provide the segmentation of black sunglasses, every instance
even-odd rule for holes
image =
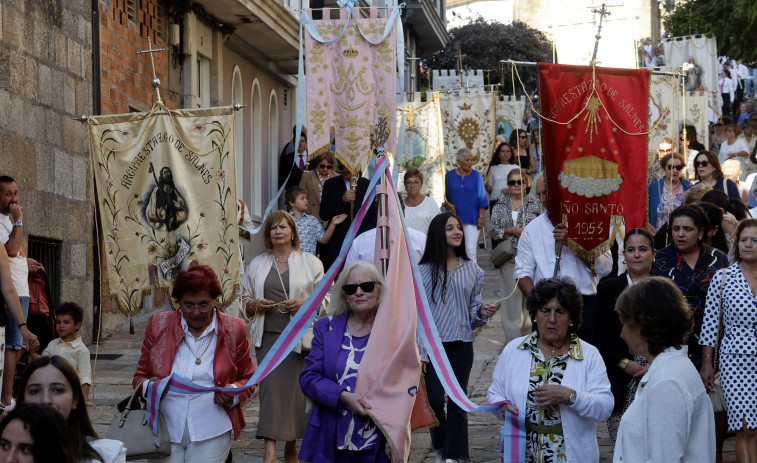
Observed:
[[[694,164],[695,167],[705,167],[709,165],[710,164],[708,160],[705,160],[701,161],[695,161]]]
[[[666,165],[666,167],[668,170],[672,170],[674,169],[680,171],[683,169],[683,166],[679,165],[674,166],[668,165]]]
[[[332,168],[332,165],[326,164],[321,164],[320,163],[319,168],[330,168],[328,169]]]
[[[357,291],[358,287],[365,293],[371,293],[375,290],[375,286],[380,283],[376,281],[369,281],[356,284],[345,284],[341,287],[346,295],[354,295]]]
[[[519,138],[523,139],[527,139],[528,137],[525,135],[520,135]]]
[[[522,180],[510,180],[507,182],[508,186],[521,185],[523,184]]]

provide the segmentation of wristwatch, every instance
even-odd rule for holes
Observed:
[[[22,221],[18,221],[14,223],[14,226],[18,227],[22,227]]]
[[[626,369],[627,366],[629,362],[629,359],[625,358],[623,358],[618,364],[618,366],[622,369]]]
[[[577,394],[575,390],[572,390],[572,391],[569,397],[568,404],[569,405],[574,405],[577,399]]]

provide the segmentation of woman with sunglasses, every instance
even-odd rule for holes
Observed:
[[[305,462],[388,462],[386,441],[381,431],[367,415],[371,407],[364,398],[354,392],[357,380],[357,372],[370,338],[373,325],[384,290],[384,278],[372,263],[365,261],[357,261],[348,265],[341,273],[334,286],[337,290],[329,311],[330,316],[319,320],[315,324],[311,352],[307,359],[305,368],[299,378],[299,385],[306,396],[313,400],[313,406],[302,443],[299,459]]]
[[[512,257],[499,267],[500,276],[499,280],[500,298],[507,298],[500,304],[500,314],[505,335],[505,342],[516,338],[529,331],[530,327],[530,320],[524,306],[522,293],[518,290],[513,291],[516,283],[513,276],[515,265],[515,256],[518,251],[518,240],[524,227],[541,213],[539,202],[536,198],[524,195],[525,183],[522,178],[520,169],[516,169],[510,172],[507,178],[507,184],[510,192],[492,208],[490,232],[493,250],[504,240],[511,240],[515,252]]]
[[[715,190],[724,191],[729,197],[740,200],[741,196],[738,188],[736,184],[730,180],[725,178],[721,168],[719,160],[713,151],[703,151],[698,153],[694,161],[694,166],[696,170],[696,180],[710,186]]]
[[[242,280],[242,315],[251,326],[251,341],[254,345],[258,365],[264,359],[290,321],[292,315],[297,312],[323,276],[324,268],[320,260],[312,254],[300,251],[300,242],[295,222],[291,215],[283,211],[276,211],[270,215],[264,226],[263,235],[265,247],[270,251],[253,258]],[[264,463],[277,462],[276,441],[285,441],[284,462],[297,463],[296,440],[303,437],[306,426],[306,400],[299,388],[292,386],[305,367],[305,356],[302,352],[302,343],[298,343],[277,368],[272,371],[259,385],[260,407],[256,438],[264,440],[265,450]],[[324,310],[328,302],[328,297],[321,303]]]
[[[688,180],[694,180],[696,171],[693,165],[695,157],[700,151],[704,151],[706,147],[697,141],[697,134],[695,126],[691,125],[685,125],[686,131],[685,138],[683,128],[679,134],[679,139],[678,152],[685,156],[686,160],[685,178]]]
[[[477,264],[468,258],[463,238],[463,224],[456,215],[446,212],[435,217],[429,226],[426,246],[419,265],[419,270],[427,295],[434,321],[450,364],[462,389],[466,390],[473,361],[473,330],[486,324],[495,310],[494,304],[484,304],[482,299],[483,271]],[[419,350],[424,367],[427,399],[440,425],[430,429],[432,448],[437,455],[436,462],[469,460],[467,418],[466,412],[451,401],[447,401],[447,410],[445,414],[445,393],[434,369],[427,367],[429,358],[423,346],[419,345]]]
[[[655,233],[661,226],[667,222],[669,214],[676,208],[683,203],[684,196],[683,194],[690,186],[689,182],[681,177],[681,173],[685,166],[685,162],[683,156],[678,153],[670,153],[665,155],[660,159],[659,164],[666,175],[663,178],[652,183],[648,187],[648,195],[649,201],[648,218],[651,230],[650,233]]]
[[[725,132],[725,127],[730,124],[731,120],[729,116],[724,115],[718,119],[718,121],[714,125],[709,127],[714,128],[714,132],[711,130],[711,150],[718,153],[720,145],[727,139]]]
[[[530,147],[528,134],[525,130],[519,129],[510,133],[510,145],[514,150],[519,164],[521,168],[526,170],[526,173],[530,175],[536,173],[537,164]]]
[[[655,162],[650,166],[647,177],[648,185],[665,177],[666,173],[664,168],[660,162],[663,157],[674,152],[673,141],[669,138],[663,138],[658,145],[657,155],[655,158]]]
[[[320,209],[323,186],[325,181],[338,175],[333,169],[335,158],[333,152],[328,152],[321,155],[317,160],[315,170],[310,171],[302,176],[299,186],[306,190],[309,208],[306,213],[313,216],[320,222],[324,222],[319,215]]]

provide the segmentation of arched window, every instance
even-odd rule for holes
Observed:
[[[252,183],[251,201],[249,205],[251,213],[253,217],[262,218],[264,210],[263,165],[262,134],[262,106],[260,90],[260,86],[258,80],[254,79],[252,86],[251,97],[251,118],[250,129],[252,162],[250,167]],[[275,179],[278,173],[274,173]],[[278,164],[273,165],[275,168]]]
[[[235,141],[236,167],[236,177],[237,197],[242,199],[244,194],[243,183],[243,171],[245,152],[244,145],[243,110],[235,112],[234,119]],[[239,67],[235,66],[233,71],[231,104],[238,103],[243,104],[243,99],[242,76]]]
[[[269,100],[269,131],[268,135],[269,147],[269,166],[278,166],[279,144],[279,125],[278,102],[277,96],[275,90],[272,89]],[[277,176],[272,174],[269,184],[269,193],[268,198],[272,198],[278,189],[278,184],[276,180]]]

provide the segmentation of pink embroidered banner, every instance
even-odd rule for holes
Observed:
[[[374,147],[383,144],[387,151],[394,153],[396,149],[396,47],[395,28],[386,36],[387,21],[394,17],[387,11],[386,17],[378,18],[378,8],[370,8],[369,18],[352,18],[344,34],[340,37],[346,20],[347,10],[341,9],[342,18],[315,20],[313,24],[322,41],[314,37],[309,31],[305,33],[306,95],[305,125],[308,129],[308,144],[312,153],[330,144],[331,134],[335,133],[336,156],[354,173],[359,172],[360,166],[366,164]],[[375,132],[377,140],[375,146],[371,141],[370,134]],[[332,45],[326,43],[338,38]]]

